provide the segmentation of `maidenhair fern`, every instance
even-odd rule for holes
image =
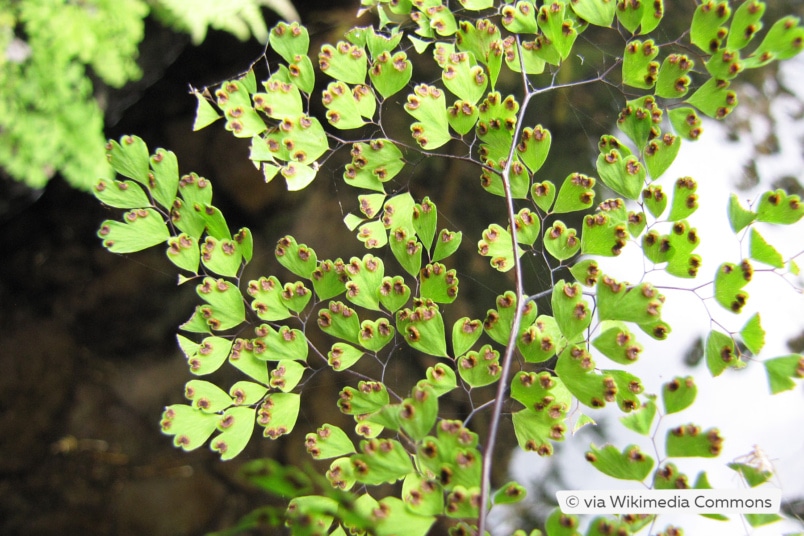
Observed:
[[[198,94],[197,130],[223,119],[223,127],[251,144],[250,158],[268,180],[284,179],[290,191],[307,188],[335,152],[348,153],[348,163],[339,171],[358,208],[344,218],[345,226],[368,250],[362,257],[325,259],[290,235],[279,239],[274,252],[282,270],[247,280],[242,271],[255,255],[251,231],[231,229],[213,201],[211,181],[193,174],[180,175],[174,155],[160,148],[152,156],[142,140],[132,135],[107,144],[111,165],[124,179],[97,183],[94,194],[105,204],[127,210],[122,219],[103,222],[99,234],[106,249],[122,253],[163,246],[184,284],[195,285],[199,304],[179,330],[178,340],[194,378],[186,384],[186,402],[167,406],[161,430],[186,451],[207,444],[226,461],[238,455],[256,433],[271,439],[287,436],[317,460],[331,461],[322,481],[268,461],[249,462],[246,473],[291,500],[284,521],[295,534],[424,534],[438,522],[453,534],[484,533],[489,508],[521,500],[526,489],[515,481],[492,490],[491,471],[502,412],[509,413],[519,448],[546,456],[576,428],[592,422],[597,408],[616,405],[628,430],[664,441],[663,456],[648,455],[636,445],[589,445],[585,460],[603,474],[657,488],[710,486],[704,472],[693,485],[671,461],[681,457],[718,458],[725,440],[716,427],[703,428],[692,411],[698,390],[694,376],[669,378],[658,393],[649,393],[628,365],[645,357],[641,340],[666,338],[675,321],[663,313],[670,293],[649,280],[657,269],[680,279],[700,278],[724,309],[738,315],[745,306],[756,265],[770,265],[776,274],[797,273],[796,257],[784,258],[763,233],[766,226],[795,224],[804,214],[800,198],[777,189],[744,206],[734,196],[725,215],[734,231],[751,235],[748,256],[706,261],[693,217],[700,204],[696,178],[665,175],[683,145],[703,136],[703,115],[722,120],[738,105],[737,79],[747,70],[791,57],[801,51],[804,28],[790,16],[762,28],[763,2],[750,0],[738,6],[710,1],[698,5],[683,34],[668,40],[665,28],[676,7],[658,2],[591,0],[503,3],[473,0],[448,5],[440,0],[365,1],[362,10],[376,16],[377,23],[353,28],[339,41],[313,50],[303,25],[281,23],[270,31],[269,47],[279,58],[261,83],[252,71]],[[609,133],[599,139],[597,161],[555,181],[540,171],[563,139],[532,120],[536,95],[596,83],[622,89]],[[438,216],[437,199],[415,197],[402,175],[416,155],[473,162],[480,184],[507,215],[499,221],[486,221],[479,236],[468,237]],[[748,352],[764,363],[773,393],[794,387],[804,373],[804,356],[764,357],[764,333],[760,313],[750,317],[739,332],[727,332],[714,321],[705,343],[706,363],[712,375],[743,366]],[[484,317],[448,321],[444,313],[464,298],[454,253],[468,244],[496,271],[514,274]],[[332,404],[355,422],[352,428],[321,421],[311,428],[297,419],[311,374],[328,374],[342,389]],[[399,385],[395,378],[366,373],[365,361],[388,363],[427,355],[431,364],[412,386]],[[575,49],[588,32],[610,50],[592,78],[571,80]],[[643,280],[629,283],[604,272],[599,260],[619,256],[625,248],[641,250],[646,268]],[[653,515],[595,519],[585,534],[637,534],[655,521]],[[546,520],[547,535],[577,534],[579,518],[556,511]],[[464,415],[442,414],[442,396],[466,392],[473,408]],[[543,260],[551,281],[531,280],[521,269],[524,255]],[[241,379],[231,385],[218,385],[211,374],[222,367],[235,367]],[[672,428],[662,423],[662,416],[684,412],[690,422]],[[747,479],[754,487],[768,480],[770,473],[754,470]],[[779,516],[748,517],[752,526],[770,522]],[[489,425],[478,426],[474,416],[485,411]]]

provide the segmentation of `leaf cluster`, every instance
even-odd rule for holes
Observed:
[[[607,404],[620,408],[623,426],[643,436],[665,435],[664,456],[656,460],[637,446],[591,445],[585,459],[603,474],[660,488],[691,486],[670,459],[719,456],[724,440],[717,428],[690,423],[662,428],[661,417],[690,408],[698,393],[693,377],[675,377],[653,395],[629,368],[645,351],[639,338],[667,339],[672,321],[661,314],[669,293],[648,281],[647,272],[661,270],[678,279],[694,279],[703,273],[699,233],[692,223],[700,202],[694,177],[666,178],[682,144],[700,138],[704,116],[722,120],[738,104],[731,82],[742,72],[798,52],[804,30],[792,17],[776,22],[753,46],[765,4],[750,0],[732,12],[727,2],[700,4],[679,43],[659,44],[649,35],[663,22],[664,3],[589,1],[504,4],[467,0],[457,13],[438,0],[389,2],[365,0],[364,9],[378,13],[379,25],[353,28],[338,43],[321,45],[314,68],[308,31],[299,23],[280,23],[269,32],[269,45],[282,60],[262,83],[252,71],[197,96],[196,130],[222,119],[226,130],[250,142],[250,158],[269,181],[281,175],[290,190],[306,189],[336,151],[349,152],[341,179],[355,191],[355,208],[343,223],[367,249],[363,257],[324,259],[289,235],[279,239],[273,253],[283,272],[243,280],[243,269],[255,256],[250,230],[232,231],[212,201],[211,181],[191,173],[180,176],[175,156],[160,148],[151,155],[141,139],[129,135],[107,145],[109,160],[123,181],[100,180],[93,190],[102,203],[125,210],[122,221],[106,220],[98,233],[107,249],[123,254],[163,244],[168,258],[181,272],[179,283],[194,284],[200,303],[180,329],[179,344],[194,378],[185,385],[186,403],[166,407],[161,430],[187,451],[207,443],[226,460],[244,451],[256,427],[268,439],[304,434],[304,446],[313,459],[330,461],[325,477],[334,490],[349,491],[349,499],[303,488],[294,492],[284,522],[298,534],[423,534],[441,518],[455,535],[485,531],[488,508],[522,500],[526,489],[515,481],[491,492],[489,478],[501,412],[509,412],[518,447],[545,456]],[[618,131],[600,137],[594,170],[580,170],[555,181],[541,171],[558,141],[546,126],[525,124],[532,97],[567,85],[538,86],[538,75],[557,70],[570,58],[575,42],[590,26],[609,28],[623,39],[615,63],[600,69],[597,79],[572,81],[569,86],[597,83],[622,84],[628,96],[611,124]],[[482,188],[505,209],[505,221],[489,221],[474,244],[493,270],[513,273],[510,289],[499,295],[483,317],[447,321],[462,285],[453,255],[464,244],[462,231],[439,227],[438,207],[428,196],[418,200],[398,178],[414,153],[473,162]],[[733,197],[726,214],[735,233],[749,233],[749,255],[709,270],[715,303],[738,314],[747,300],[755,262],[769,265],[779,275],[797,270],[760,234],[759,225],[794,225],[804,214],[799,198],[780,190],[766,193],[746,209]],[[745,365],[743,347],[758,356],[766,334],[756,314],[735,334],[713,326],[705,343],[706,364],[713,376]],[[309,378],[318,373],[342,376],[337,408],[355,423],[350,429],[323,422],[316,430],[299,432],[298,416]],[[381,367],[425,355],[431,364],[413,386],[401,387],[383,374],[365,375],[361,365],[372,361]],[[647,271],[642,282],[622,281],[602,271],[600,258],[619,256],[625,247],[640,249]],[[764,360],[773,393],[789,388],[803,375],[801,355]],[[651,520],[636,516],[626,520],[596,520],[586,534],[602,534],[616,524],[625,533],[637,533]],[[547,286],[523,277],[522,256],[542,259],[551,281]],[[547,534],[575,534],[578,520],[557,511],[546,521]],[[460,420],[443,413],[445,396],[463,393],[473,409]],[[398,102],[408,119],[409,137],[400,139],[383,119]],[[246,377],[230,386],[219,386],[210,375],[228,364]],[[441,78],[422,83],[413,77],[414,64],[431,59]],[[492,414],[489,430],[472,430],[474,416],[485,409]],[[517,94],[508,94],[503,78],[521,80]],[[312,110],[319,98],[325,113],[320,119]],[[280,475],[275,481],[283,490],[293,483]],[[692,485],[709,487],[705,472]]]

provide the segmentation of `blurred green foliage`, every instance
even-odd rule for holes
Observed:
[[[267,41],[267,31],[260,7],[264,5],[288,18],[298,17],[291,3],[286,1],[258,0],[183,2],[168,0],[0,0],[0,167],[9,175],[33,188],[41,188],[58,172],[74,187],[86,190],[99,178],[111,178],[112,171],[105,158],[104,110],[94,95],[97,82],[117,89],[142,75],[137,62],[139,45],[144,36],[144,20],[150,13],[175,30],[190,33],[195,44],[202,42],[209,27],[226,31],[245,41],[252,35],[260,41]]]

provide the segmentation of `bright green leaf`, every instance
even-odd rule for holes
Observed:
[[[300,405],[300,395],[295,393],[284,393],[280,392],[269,394],[263,404],[258,408],[257,415],[257,423],[264,427],[263,435],[272,439],[276,439],[283,435],[290,434],[295,426],[298,416]]]
[[[253,433],[256,412],[254,408],[246,407],[232,407],[225,411],[221,417],[217,427],[221,433],[214,438],[210,443],[211,450],[219,453],[222,461],[230,460],[237,456],[245,448]]]
[[[697,387],[692,376],[682,377],[678,376],[669,382],[662,385],[662,397],[665,414],[670,414],[682,411],[691,405],[694,401],[697,395]]]
[[[692,424],[678,426],[667,431],[665,447],[667,456],[672,457],[704,457],[706,458],[717,457],[722,449],[723,438],[720,435],[719,431],[715,428],[703,431],[699,426]]]
[[[770,389],[773,394],[793,389],[796,385],[793,379],[799,379],[804,378],[804,356],[797,354],[792,354],[767,360],[763,362],[768,378]]]
[[[604,474],[618,479],[640,481],[644,480],[649,474],[654,464],[654,460],[649,456],[643,453],[637,445],[629,445],[619,452],[614,445],[606,445],[599,449],[592,443],[589,450],[586,454],[586,459],[597,469]]]

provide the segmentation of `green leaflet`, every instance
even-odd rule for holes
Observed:
[[[167,255],[171,262],[183,270],[194,273],[198,273],[198,264],[201,259],[201,253],[198,248],[198,242],[187,234],[182,233],[178,236],[173,236],[168,239],[168,244]],[[221,275],[231,275],[228,270],[216,271]]]
[[[369,485],[378,485],[384,483],[392,483],[403,478],[413,470],[411,460],[405,448],[397,441],[393,439],[368,439],[360,442],[360,453],[352,456],[351,461],[357,481]]]
[[[543,212],[548,212],[554,201],[556,194],[555,185],[550,181],[542,181],[544,182],[534,184],[531,189],[531,196],[536,204]]]
[[[595,370],[595,362],[587,351],[579,345],[569,345],[560,355],[555,369],[558,376],[570,392],[583,404],[593,408],[605,407],[606,403],[615,401],[618,390],[617,383],[612,376],[599,374]]]
[[[660,97],[669,98],[681,98],[688,92],[691,80],[688,74],[694,66],[694,61],[689,59],[686,55],[674,54],[670,54],[664,59],[660,68],[656,85],[656,95]]]
[[[454,370],[442,363],[439,363],[434,366],[428,368],[426,372],[427,382],[433,388],[433,392],[439,397],[457,388],[457,380]]]
[[[756,229],[752,227],[750,232],[749,253],[750,257],[755,260],[777,268],[783,268],[785,264],[783,257],[773,246],[768,243]]]
[[[157,211],[151,208],[142,208],[128,211],[123,218],[124,222],[109,220],[103,222],[97,234],[103,241],[103,246],[113,253],[130,253],[142,250],[167,241],[170,236],[169,230],[161,216]]]
[[[274,361],[289,360],[306,361],[308,353],[308,347],[306,337],[302,331],[288,326],[280,326],[277,330],[267,324],[262,324],[255,329],[258,336],[252,342],[255,348],[254,354],[259,360]]]
[[[662,176],[674,161],[679,151],[681,144],[681,137],[666,133],[659,138],[649,141],[644,152],[644,158],[646,166],[652,180],[655,180]]]
[[[278,241],[274,252],[277,259],[283,266],[298,276],[310,279],[313,272],[317,266],[317,257],[313,249],[304,244],[299,245],[292,236],[288,235]]]
[[[520,141],[517,147],[517,155],[533,174],[539,170],[545,162],[550,149],[552,137],[550,131],[544,128],[540,124],[533,128],[529,127],[523,128]]]
[[[200,248],[200,253],[197,244],[184,234],[185,238],[182,242],[181,238],[169,241],[168,256],[178,265],[178,261],[187,262],[187,269],[193,272],[197,271],[197,263],[199,257],[206,268],[212,272],[226,277],[236,277],[241,267],[242,255],[239,250],[237,242],[228,239],[218,240],[211,236],[207,236]],[[180,256],[185,252],[185,257]]]
[[[264,112],[268,116],[275,119],[281,120],[287,117],[297,117],[304,114],[304,108],[301,94],[298,87],[291,83],[281,80],[282,76],[277,72],[262,84],[266,92],[260,93],[255,93],[253,96],[254,106],[256,110]]]
[[[447,118],[445,98],[443,92],[434,86],[430,86],[426,84],[419,84],[414,88],[414,92],[407,97],[407,102],[403,108],[418,121],[411,125],[411,135],[423,149],[432,150],[441,147],[451,139]]]
[[[442,420],[435,426],[436,436],[429,435],[419,442],[416,455],[417,462],[426,474],[431,474],[439,478],[441,484],[446,491],[451,491],[460,486],[467,488],[477,487],[480,483],[481,467],[481,455],[477,448],[478,436],[463,426],[460,421],[448,420]]]
[[[418,515],[439,515],[443,513],[444,505],[444,495],[443,490],[436,480],[428,480],[415,473],[411,473],[405,478],[403,483],[401,497],[408,509],[412,512]]]
[[[301,380],[306,369],[305,365],[292,359],[281,359],[270,373],[271,377],[269,383],[270,387],[277,389],[283,392],[289,392],[296,388]]]
[[[272,393],[268,395],[263,403],[257,410],[257,423],[264,428],[262,436],[274,439],[292,432],[297,420],[300,406],[300,395],[295,393],[283,393]]]
[[[622,74],[624,83],[633,87],[644,89],[649,89],[653,87],[656,82],[660,67],[659,63],[652,60],[658,55],[659,49],[651,39],[645,41],[635,40],[629,42],[626,46],[623,58]]]
[[[260,358],[261,354],[266,350],[264,346],[245,339],[237,338],[232,345],[232,350],[229,355],[228,362],[234,367],[256,381],[267,386],[270,382],[270,378],[266,361]]]
[[[740,336],[748,349],[753,355],[758,355],[764,346],[766,332],[761,326],[759,313],[755,313],[746,323],[740,331]]]
[[[717,51],[728,33],[728,30],[723,26],[732,13],[727,1],[716,2],[712,0],[707,0],[699,5],[694,13],[691,25],[690,38],[691,42],[705,52],[710,53]]]
[[[385,192],[383,184],[396,176],[404,166],[401,150],[391,140],[383,139],[375,139],[368,143],[357,143],[353,144],[351,153],[352,157],[352,162],[346,166],[343,176],[346,183],[352,186],[381,192]]]
[[[763,362],[767,376],[771,393],[775,394],[792,389],[796,386],[794,379],[799,379],[804,378],[804,356],[797,354],[793,354],[787,356],[779,357],[767,360]]]
[[[657,411],[656,405],[653,400],[648,400],[640,405],[642,406],[637,410],[627,415],[620,417],[620,422],[629,429],[642,435],[646,435],[650,434]]]
[[[356,312],[352,309],[341,302],[335,301],[329,303],[327,308],[319,311],[317,324],[321,330],[333,336],[355,344],[359,344],[358,338],[360,330],[360,321]]]
[[[649,456],[643,453],[637,445],[630,445],[619,451],[612,444],[599,448],[592,444],[585,457],[596,469],[605,474],[618,479],[627,480],[642,481],[647,477],[654,465],[654,460]]]
[[[555,355],[559,351],[566,340],[563,336],[556,321],[553,317],[545,315],[541,315],[529,326],[525,327],[517,340],[517,347],[520,351],[527,362],[531,362],[536,363],[543,362]]]
[[[548,535],[563,536],[573,536],[578,534],[577,528],[581,525],[578,516],[570,514],[563,514],[559,508],[555,508],[551,513],[546,521],[545,526]],[[539,532],[534,535],[531,532],[531,536],[540,536]]]
[[[289,24],[280,21],[271,31],[269,35],[269,41],[271,48],[279,54],[287,63],[292,63],[297,55],[306,55],[309,47],[309,37],[307,29],[296,21]]]
[[[804,36],[804,28],[797,17],[787,16],[775,22],[755,51],[747,61],[749,67],[757,67],[762,66],[775,59],[781,60],[793,57],[801,51],[801,41]]]
[[[731,194],[729,199],[728,210],[728,217],[731,228],[736,233],[740,231],[755,220],[757,216],[755,213],[742,207],[736,194]]]
[[[697,183],[690,177],[684,177],[678,179],[675,183],[672,202],[670,212],[667,219],[670,221],[676,221],[688,218],[698,207],[698,197],[695,192],[697,188]]]
[[[214,330],[226,330],[237,326],[245,320],[245,308],[242,296],[233,284],[222,279],[214,279],[206,276],[201,284],[196,287],[197,295],[208,304],[198,308],[198,312],[210,328]]]
[[[391,312],[395,312],[409,301],[411,293],[410,288],[405,284],[402,276],[394,276],[393,278],[386,276],[382,280],[379,290],[379,300],[383,307]]]
[[[756,212],[756,217],[757,221],[781,224],[791,224],[800,220],[804,215],[804,204],[802,204],[799,196],[795,195],[788,195],[784,190],[778,189],[779,190],[766,192],[762,195],[759,201]]]
[[[143,140],[136,136],[122,136],[119,143],[111,139],[107,144],[107,153],[114,171],[126,177],[133,179],[147,187],[147,181],[149,166],[149,158],[147,146]]]
[[[434,262],[444,259],[456,252],[462,241],[462,232],[454,232],[446,229],[442,229],[439,234],[431,259]]]
[[[354,445],[345,432],[340,428],[334,425],[328,424],[324,424],[314,433],[307,433],[305,441],[305,447],[307,451],[315,459],[330,459],[356,452]]]
[[[656,2],[626,2],[618,3],[616,12],[617,18],[624,27],[633,34],[645,34],[650,32],[658,26],[664,13],[663,0]]]
[[[653,485],[654,489],[667,489],[671,490],[678,489],[688,489],[692,487],[687,476],[679,471],[676,465],[672,463],[666,463],[662,466],[658,467],[654,473],[654,478]]]
[[[536,452],[543,456],[553,454],[552,442],[564,440],[566,429],[566,414],[571,404],[571,395],[560,379],[545,372],[540,374],[519,372],[511,383],[512,397],[524,405],[525,409],[512,414],[514,429],[519,445],[523,450]]]
[[[179,447],[186,451],[194,450],[202,445],[214,432],[221,417],[213,413],[207,413],[187,405],[175,404],[166,408],[162,415],[161,426],[162,432],[167,435],[172,435],[174,446]]]
[[[336,80],[350,84],[359,84],[364,83],[368,68],[367,57],[364,48],[340,40],[335,46],[326,44],[322,46],[318,56],[320,70]]]
[[[567,283],[561,280],[553,288],[551,300],[554,318],[565,339],[572,341],[590,325],[592,318],[592,311],[587,301],[583,299],[582,288],[578,283]]]
[[[338,342],[333,344],[332,348],[328,354],[328,363],[335,371],[339,371],[347,369],[353,365],[363,356],[364,352],[351,345],[344,343]]]
[[[721,80],[714,78],[710,78],[691,95],[687,101],[688,102],[710,117],[718,119],[723,119],[737,106],[738,102],[737,96],[735,92],[729,89],[729,82],[725,80]]]
[[[458,52],[449,55],[443,67],[442,81],[447,89],[461,100],[474,105],[485,95],[488,84],[487,76],[483,68],[475,63],[473,55],[468,52]]]
[[[597,159],[597,170],[603,183],[617,193],[629,199],[638,199],[643,187],[646,175],[645,168],[634,155],[623,155],[616,149],[612,149],[608,152],[600,154]]]
[[[431,300],[438,303],[452,303],[457,298],[458,292],[458,278],[454,269],[449,270],[442,264],[437,262],[433,264],[428,264],[420,271],[419,276],[421,285],[420,294],[422,298]]]
[[[462,355],[470,349],[483,333],[482,328],[482,323],[478,320],[472,320],[467,317],[463,317],[454,323],[452,331],[452,339],[453,355],[458,356]]]
[[[600,272],[599,265],[594,259],[584,259],[574,264],[570,269],[570,271],[577,281],[582,284],[589,287],[593,286],[597,283]]]
[[[527,1],[522,0],[513,5],[504,5],[501,10],[503,26],[509,31],[515,33],[528,33],[533,34],[538,33],[536,14],[537,10],[535,6]]]
[[[323,94],[322,101],[328,110],[326,114],[328,122],[336,128],[344,130],[355,129],[363,126],[366,122],[359,104],[358,98],[353,90],[345,83],[341,81],[337,81],[329,84]]]
[[[247,405],[249,406],[257,404],[266,395],[268,388],[262,384],[246,381],[238,381],[230,388],[229,393],[235,406],[240,406]]]
[[[343,413],[351,415],[361,415],[375,412],[379,410],[389,403],[389,396],[386,388],[382,383],[373,381],[360,381],[356,389],[352,387],[348,386],[341,390],[338,402],[338,407]]]
[[[196,97],[198,102],[197,105],[196,114],[193,126],[193,131],[198,131],[213,123],[222,117],[219,114],[214,108],[208,99],[203,96],[200,92],[194,91],[193,93]]]
[[[515,293],[511,291],[508,291],[496,298],[496,309],[489,309],[483,324],[484,331],[494,340],[500,344],[506,345],[508,341],[513,323],[514,316],[516,312],[517,304]],[[535,320],[537,309],[534,302],[529,301],[525,304],[520,327],[520,333]]]
[[[192,407],[206,413],[218,413],[233,405],[233,400],[227,393],[214,384],[203,380],[191,380],[185,384],[185,397],[192,402]]]
[[[239,454],[246,446],[252,435],[254,427],[256,412],[254,408],[246,407],[233,407],[226,410],[221,417],[216,428],[221,432],[211,440],[210,448],[214,451],[219,453],[223,461],[231,460]]]
[[[431,300],[414,300],[414,309],[405,308],[396,313],[396,321],[397,329],[411,347],[433,356],[447,357],[444,321],[438,308]]]
[[[318,267],[314,269],[311,275],[314,290],[319,300],[324,300],[332,298],[343,292],[345,288],[344,283],[347,277],[344,273],[344,264],[340,258],[335,261],[329,260],[320,261]]]
[[[560,57],[563,60],[567,58],[578,35],[578,30],[577,23],[567,5],[557,0],[553,0],[549,5],[545,4],[540,7],[537,19],[538,26],[547,40],[554,46]]]
[[[490,258],[490,265],[499,271],[504,272],[510,270],[514,265],[514,250],[513,243],[510,232],[495,224],[491,224],[483,233],[483,237],[478,243],[478,252],[482,255]],[[519,258],[525,253],[517,244],[516,249],[516,254]]]
[[[690,107],[675,108],[669,111],[669,115],[671,123],[676,134],[685,139],[693,141],[697,139],[703,133],[702,121],[695,110]]]
[[[642,345],[637,341],[635,337],[622,322],[611,322],[602,327],[602,333],[592,341],[593,346],[608,358],[620,364],[627,365],[637,360],[643,349]]]
[[[604,210],[584,217],[582,230],[581,245],[581,253],[604,256],[616,256],[620,254],[628,236],[627,226],[618,218],[616,213]]]
[[[734,12],[729,33],[727,37],[726,47],[731,49],[738,50],[744,48],[756,35],[763,25],[761,19],[764,14],[766,6],[764,2],[756,0],[746,0]]]
[[[707,367],[713,376],[719,376],[727,367],[738,368],[743,368],[745,364],[736,352],[734,341],[732,337],[721,332],[712,330],[707,337],[705,345],[705,355]]]
[[[553,207],[552,212],[557,214],[561,213],[582,211],[592,206],[594,199],[594,193],[595,179],[579,173],[573,173],[566,177],[558,193]]]
[[[544,240],[544,247],[550,255],[559,260],[564,260],[572,258],[581,248],[581,242],[578,240],[576,230],[571,228],[567,228],[562,221],[556,220],[551,227],[545,231]]]
[[[715,299],[722,307],[735,313],[739,313],[744,306],[748,298],[748,294],[742,290],[753,277],[753,268],[748,260],[745,260],[738,266],[732,263],[724,263],[720,265],[714,278]]]
[[[457,370],[462,379],[471,387],[482,387],[494,383],[499,379],[501,371],[499,360],[500,356],[498,351],[492,349],[490,345],[485,345],[477,351],[471,351],[461,356],[457,360]]]
[[[362,346],[370,351],[377,352],[387,345],[393,339],[395,332],[388,319],[384,318],[374,320],[365,320],[361,323],[359,341]]]
[[[479,487],[470,488],[460,485],[456,485],[450,493],[448,493],[445,502],[445,509],[448,516],[456,518],[475,518],[478,514],[478,506],[480,499],[480,492]]]
[[[503,486],[495,492],[492,498],[493,504],[514,504],[523,500],[526,496],[527,492],[525,487],[514,481],[511,481]]]
[[[628,101],[625,108],[620,113],[617,120],[618,127],[633,141],[636,146],[638,151],[642,151],[652,134],[655,136],[658,132],[658,127],[662,121],[663,111],[658,106],[653,96],[646,96],[639,99]]]
[[[711,428],[703,432],[699,426],[692,424],[687,424],[668,430],[666,437],[665,449],[668,456],[673,457],[718,457],[722,448],[723,439],[716,428]]]
[[[605,0],[601,1],[591,0],[579,0],[570,4],[573,11],[581,18],[587,21],[591,24],[604,27],[611,27],[615,15],[616,3],[614,0]]]
[[[380,95],[384,98],[390,97],[403,89],[407,84],[411,78],[413,69],[412,64],[405,53],[401,51],[391,55],[390,51],[384,51],[378,55],[376,55],[369,71],[369,76],[373,86]]]
[[[111,207],[124,209],[141,208],[151,207],[151,203],[143,189],[137,182],[131,181],[111,181],[107,179],[101,179],[94,185],[93,192],[96,198],[106,205]]]
[[[598,281],[597,290],[597,299],[598,315],[600,320],[617,320],[639,324],[648,324],[660,319],[662,305],[665,298],[649,283],[643,283],[637,286],[630,287],[626,284],[618,282],[608,276],[604,276]]]
[[[362,260],[353,256],[345,267],[345,272],[350,280],[346,284],[346,298],[354,304],[375,311],[379,310],[379,300],[384,273],[384,264],[382,260],[370,254],[365,254]]]
[[[419,239],[427,250],[431,250],[433,241],[436,235],[437,223],[437,209],[435,204],[431,201],[429,197],[425,197],[420,204],[415,204],[412,213],[412,224]],[[442,259],[434,259],[436,261]]]
[[[399,422],[404,431],[415,440],[421,440],[427,435],[435,424],[438,416],[438,397],[433,387],[426,381],[421,381],[412,389],[411,396],[402,401],[399,413]]]
[[[232,341],[221,337],[210,336],[203,339],[199,345],[178,333],[177,337],[179,344],[187,360],[190,371],[196,375],[205,375],[217,371],[227,358],[232,347]]]
[[[662,397],[664,408],[666,414],[676,413],[685,409],[693,403],[697,394],[697,387],[692,376],[686,377],[676,377],[662,386]]]

